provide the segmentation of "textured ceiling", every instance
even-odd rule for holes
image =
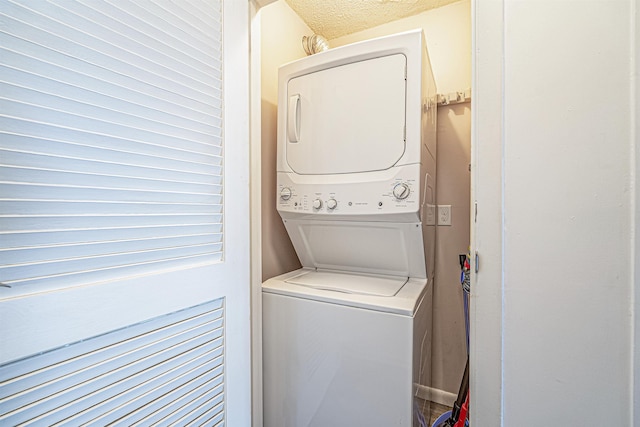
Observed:
[[[314,32],[330,40],[399,19],[455,2],[460,0],[285,0],[290,7],[297,13]]]

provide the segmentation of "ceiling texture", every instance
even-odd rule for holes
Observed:
[[[291,7],[314,32],[330,40],[416,14],[428,10],[440,7],[460,0],[284,0]]]

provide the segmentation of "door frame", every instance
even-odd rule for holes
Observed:
[[[503,257],[503,233],[504,219],[502,207],[503,197],[503,106],[502,91],[503,71],[504,5],[502,1],[472,2],[472,83],[473,91],[471,112],[472,116],[471,161],[471,205],[470,219],[472,264],[471,286],[473,290],[470,301],[470,417],[477,426],[500,426],[502,421],[502,322],[503,306],[502,301],[504,278],[502,273]],[[491,262],[481,262],[490,258]]]
[[[250,281],[251,311],[251,361],[252,373],[251,377],[252,388],[251,397],[252,427],[263,427],[263,391],[262,368],[262,250],[261,177],[262,173],[261,162],[262,153],[261,116],[261,23],[260,8],[277,0],[247,0],[249,5],[250,49],[250,144],[250,204],[251,226],[250,234],[251,248],[251,277]]]

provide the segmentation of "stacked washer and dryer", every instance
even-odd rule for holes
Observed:
[[[264,427],[410,426],[419,424],[414,401],[419,385],[430,385],[433,272],[435,249],[436,89],[422,30],[417,30],[332,49],[282,66],[279,71],[277,162],[278,209],[303,268],[263,282],[263,335]]]

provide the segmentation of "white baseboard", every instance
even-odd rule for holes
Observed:
[[[452,407],[455,401],[456,401],[457,395],[453,393],[438,389],[422,385],[417,385],[417,396],[422,399],[441,404],[447,406]]]

